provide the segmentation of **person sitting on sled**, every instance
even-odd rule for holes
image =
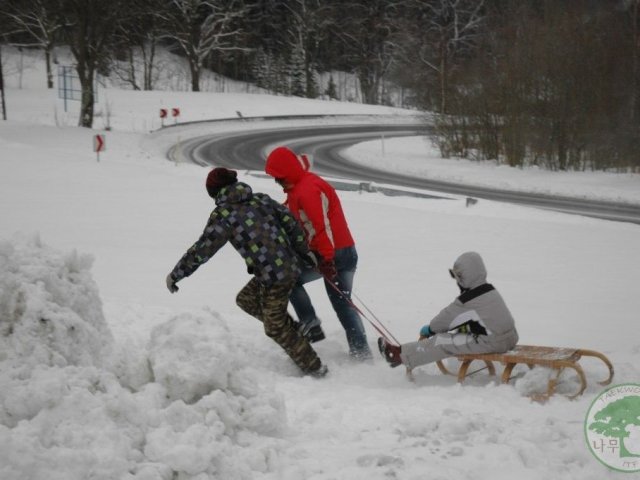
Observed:
[[[466,252],[458,257],[449,273],[456,281],[461,293],[454,301],[433,318],[429,324],[420,328],[420,340],[399,345],[393,345],[383,338],[378,338],[378,345],[382,355],[393,368],[403,364],[410,369],[446,358],[462,354],[503,353],[515,347],[519,339],[514,320],[501,295],[491,284],[487,283],[487,272],[481,256],[475,252]]]

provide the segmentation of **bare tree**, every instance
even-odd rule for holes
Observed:
[[[5,13],[0,10],[0,107],[2,110],[2,116],[3,120],[7,120],[5,96],[4,73],[4,69],[2,59],[2,52],[4,36],[8,27],[8,23],[5,18]]]
[[[418,13],[417,34],[420,39],[417,51],[417,57],[422,65],[437,75],[439,90],[439,112],[447,113],[448,80],[457,58],[470,52],[476,44],[477,40],[484,17],[483,12],[484,0],[414,0]]]
[[[165,37],[175,41],[180,49],[185,55],[190,67],[192,91],[200,91],[200,77],[204,62],[213,52],[221,52],[237,50],[250,50],[238,45],[235,41],[242,31],[235,21],[242,17],[248,10],[243,3],[237,0],[169,0],[170,7],[165,19]]]
[[[320,0],[295,0],[283,3],[291,16],[292,21],[287,31],[287,38],[289,45],[289,50],[298,63],[303,59],[303,65],[297,65],[303,67],[304,75],[304,95],[312,98],[317,96],[316,71],[322,41],[335,29],[335,19],[332,15],[330,6]]]
[[[365,103],[378,104],[380,99],[381,81],[392,65],[397,48],[395,37],[401,5],[405,2],[392,0],[360,0],[350,2],[343,6],[339,4],[335,7],[339,9],[341,16],[338,20],[336,35],[342,40],[345,52],[344,57],[353,68],[358,77],[363,97]]]
[[[62,25],[56,13],[60,5],[56,0],[6,0],[1,7],[6,17],[13,23],[14,29],[13,33],[21,33],[26,35],[25,41],[16,41],[11,44],[21,47],[38,47],[44,50],[45,56],[47,87],[53,89],[53,77],[51,63],[53,49],[58,38]]]
[[[631,87],[630,110],[630,119],[634,122],[640,122],[640,0],[624,0],[624,4],[627,10],[629,19],[631,34],[631,42],[632,47],[631,56]]]
[[[157,47],[162,34],[162,21],[166,12],[166,4],[151,0],[138,0],[129,5],[126,16],[120,24],[116,33],[117,49],[118,58],[124,61],[126,66],[115,65],[114,71],[121,79],[132,86],[134,90],[153,90]]]
[[[1,94],[0,100],[2,111],[2,116],[3,120],[7,120],[6,106],[5,97],[5,91],[4,80],[2,60],[2,43],[0,43],[0,96]]]
[[[630,121],[629,104],[634,92],[631,80],[637,73],[630,59],[636,50],[629,40],[628,12],[603,3],[568,0],[553,0],[510,3],[495,0],[481,45],[450,79],[449,105],[450,115],[438,115],[438,143],[444,152],[493,159],[514,166],[534,164],[554,170],[613,168],[639,168],[638,141],[640,137],[637,125]]]
[[[94,88],[94,82],[99,69],[107,69],[114,41],[114,33],[122,19],[127,5],[126,0],[111,0],[107,2],[100,0],[61,0],[62,6],[59,12],[61,18],[65,19],[63,32],[66,39],[76,60],[76,67],[82,91],[79,126],[91,128],[93,124],[95,95]]]

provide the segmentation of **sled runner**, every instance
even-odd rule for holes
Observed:
[[[567,396],[572,400],[583,393],[587,386],[586,378],[583,370],[578,362],[583,357],[596,357],[603,361],[608,368],[609,376],[605,380],[598,382],[601,386],[610,384],[614,374],[614,369],[608,358],[601,353],[592,350],[524,345],[518,345],[513,349],[505,353],[469,354],[455,356],[460,362],[457,373],[458,382],[462,383],[465,378],[480,370],[487,369],[489,374],[493,376],[497,373],[493,362],[498,362],[504,366],[501,376],[501,382],[505,384],[509,383],[513,369],[518,364],[525,364],[530,368],[537,366],[547,367],[556,371],[556,375],[549,380],[546,394],[534,396],[536,400],[545,400],[554,394],[561,373],[565,368],[574,369],[580,382],[579,392]],[[483,362],[485,367],[469,373],[469,367],[473,361]],[[442,361],[438,361],[437,366],[443,374],[456,375],[448,370]],[[407,374],[411,379],[411,373],[408,369]]]

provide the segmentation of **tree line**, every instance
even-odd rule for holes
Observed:
[[[3,43],[43,49],[47,65],[47,84],[52,89],[51,54],[55,45],[69,45],[83,90],[79,125],[91,127],[93,120],[93,86],[96,73],[107,74],[117,66],[118,74],[135,89],[154,90],[154,71],[158,68],[156,54],[160,46],[184,57],[189,66],[191,89],[198,92],[204,68],[279,93],[313,98],[321,95],[336,96],[332,77],[322,92],[318,84],[318,72],[345,71],[357,76],[364,103],[391,104],[387,86],[391,83],[405,91],[403,105],[436,112],[435,140],[443,154],[498,161],[513,165],[533,164],[553,169],[640,168],[640,0],[109,0],[0,0],[0,33]]]
[[[436,124],[438,133],[436,141],[444,154],[480,159],[492,159],[512,166],[535,165],[554,170],[612,169],[622,171],[640,171],[640,16],[638,0],[611,1],[607,0],[538,0],[512,2],[506,1],[486,2],[481,30],[471,50],[451,51],[448,72],[440,85],[442,89],[435,99],[441,103]],[[435,86],[423,92],[433,95]]]

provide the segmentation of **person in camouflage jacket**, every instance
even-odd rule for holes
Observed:
[[[217,205],[211,214],[201,237],[190,247],[167,277],[167,286],[172,294],[178,291],[177,283],[194,272],[229,241],[245,261],[248,272],[254,276],[238,294],[236,302],[240,308],[263,323],[265,334],[279,344],[304,373],[323,377],[327,370],[308,341],[298,330],[287,310],[289,296],[300,273],[302,262],[315,263],[315,257],[310,251],[300,226],[288,210],[265,194],[252,192],[251,186],[237,180],[237,175],[235,171],[220,167],[212,170],[207,177],[206,186],[208,192]]]

